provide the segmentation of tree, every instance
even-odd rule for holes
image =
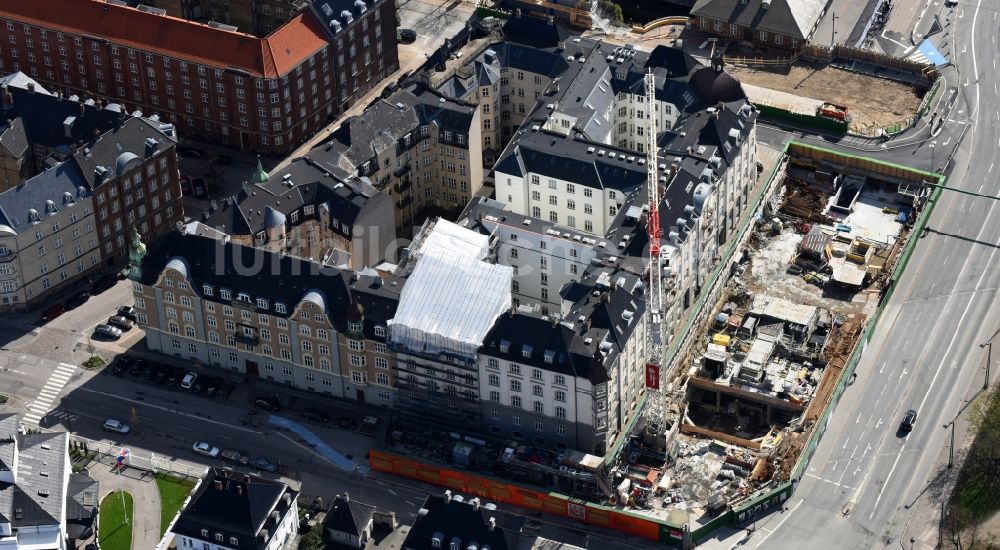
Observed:
[[[299,539],[298,550],[326,550],[327,546],[324,537],[324,529],[320,526],[311,526],[308,531]]]
[[[615,23],[622,23],[624,20],[622,9],[619,5],[609,0],[600,0],[599,6]]]

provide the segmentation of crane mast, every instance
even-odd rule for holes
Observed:
[[[647,296],[646,305],[649,314],[647,326],[648,333],[647,342],[648,359],[647,372],[647,387],[660,389],[659,377],[662,366],[662,317],[663,311],[662,302],[661,231],[659,221],[659,207],[660,201],[658,180],[657,136],[655,90],[655,76],[651,69],[646,71],[645,78],[645,139],[648,203],[647,230],[650,247],[649,252]],[[655,383],[650,377],[656,377]]]

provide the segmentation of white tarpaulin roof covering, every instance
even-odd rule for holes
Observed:
[[[418,255],[433,249],[439,249],[451,253],[478,260],[485,258],[489,250],[489,237],[485,235],[470,230],[443,219],[438,219],[418,252]]]
[[[402,344],[409,351],[433,355],[445,352],[472,360],[498,316],[512,307],[511,289],[512,268],[480,261],[488,250],[488,237],[479,235],[444,220],[439,220],[421,248],[414,268],[402,290],[395,318],[389,321],[391,342]]]

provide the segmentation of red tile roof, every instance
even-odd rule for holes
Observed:
[[[220,68],[227,67],[241,69],[257,76],[272,77],[281,76],[312,55],[326,44],[318,25],[304,12],[264,39],[240,32],[224,30],[174,17],[153,14],[130,7],[106,3],[99,0],[0,0],[0,17],[74,34],[101,37],[115,44]]]
[[[309,57],[313,55],[327,45],[327,41],[320,26],[312,16],[303,11],[272,33],[263,40],[264,62],[265,71],[271,70],[280,75],[286,74]]]

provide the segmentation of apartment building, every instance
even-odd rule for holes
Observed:
[[[443,212],[457,214],[470,199],[481,192],[483,181],[479,112],[475,105],[448,98],[420,83],[413,82],[371,106],[361,115],[347,120],[333,135],[331,140],[312,149],[307,156],[327,171],[339,169],[357,177],[367,177],[376,189],[390,196],[395,204],[397,232],[407,237],[430,214]]]
[[[0,9],[0,40],[6,46],[0,50],[0,72],[24,72],[54,92],[121,104],[126,111],[140,110],[174,124],[186,136],[207,139],[242,150],[281,153],[304,141],[398,67],[395,33],[395,4],[387,0],[317,0],[263,39],[223,26],[198,23],[167,15],[161,8],[133,8],[118,2],[42,0],[31,2],[1,0]]]
[[[80,169],[73,161],[66,161],[0,194],[0,310],[7,312],[27,309],[37,304],[46,294],[66,287],[100,269],[102,265],[92,194]]]
[[[387,326],[394,313],[402,283],[398,279],[350,273],[279,253],[193,234],[186,229],[169,234],[153,244],[134,278],[135,306],[150,350],[332,396],[386,406],[393,402],[395,358],[387,349]]]
[[[74,151],[73,158],[93,195],[93,206],[102,259],[108,267],[123,266],[128,258],[130,235],[136,230],[149,242],[173,230],[176,223],[184,219],[176,149],[176,138],[172,136],[172,126],[130,116],[120,125]]]
[[[696,0],[691,10],[691,16],[700,31],[730,40],[746,40],[762,46],[795,51],[809,41],[830,4],[822,0],[814,0],[795,2],[791,0]]]
[[[217,203],[213,201],[200,218],[200,222],[225,234],[235,243],[313,260],[327,265],[357,270],[378,265],[383,259],[395,259],[395,210],[392,200],[385,194],[376,190],[365,178],[356,178],[338,170],[344,177],[338,177],[307,158],[299,158],[277,173],[269,175],[259,167],[249,182],[236,194]]]
[[[234,473],[232,469],[212,467],[200,482],[175,519],[161,546],[167,548],[171,537],[176,548],[190,548],[218,550],[258,549],[263,550],[284,550],[293,548],[297,544],[299,521],[297,502],[298,493],[283,482]]]
[[[149,0],[146,5],[165,10],[168,15],[204,23],[224,24],[235,27],[240,31],[260,36],[266,36],[309,4],[308,0],[229,0],[222,2],[207,0]]]
[[[488,237],[439,218],[427,223],[417,235],[405,261],[395,273],[406,278],[396,313],[389,323],[389,347],[397,354],[398,392],[396,406],[418,416],[436,419],[440,422],[477,430],[481,424],[481,384],[477,362],[477,352],[497,318],[511,309],[511,268],[490,262]]]

